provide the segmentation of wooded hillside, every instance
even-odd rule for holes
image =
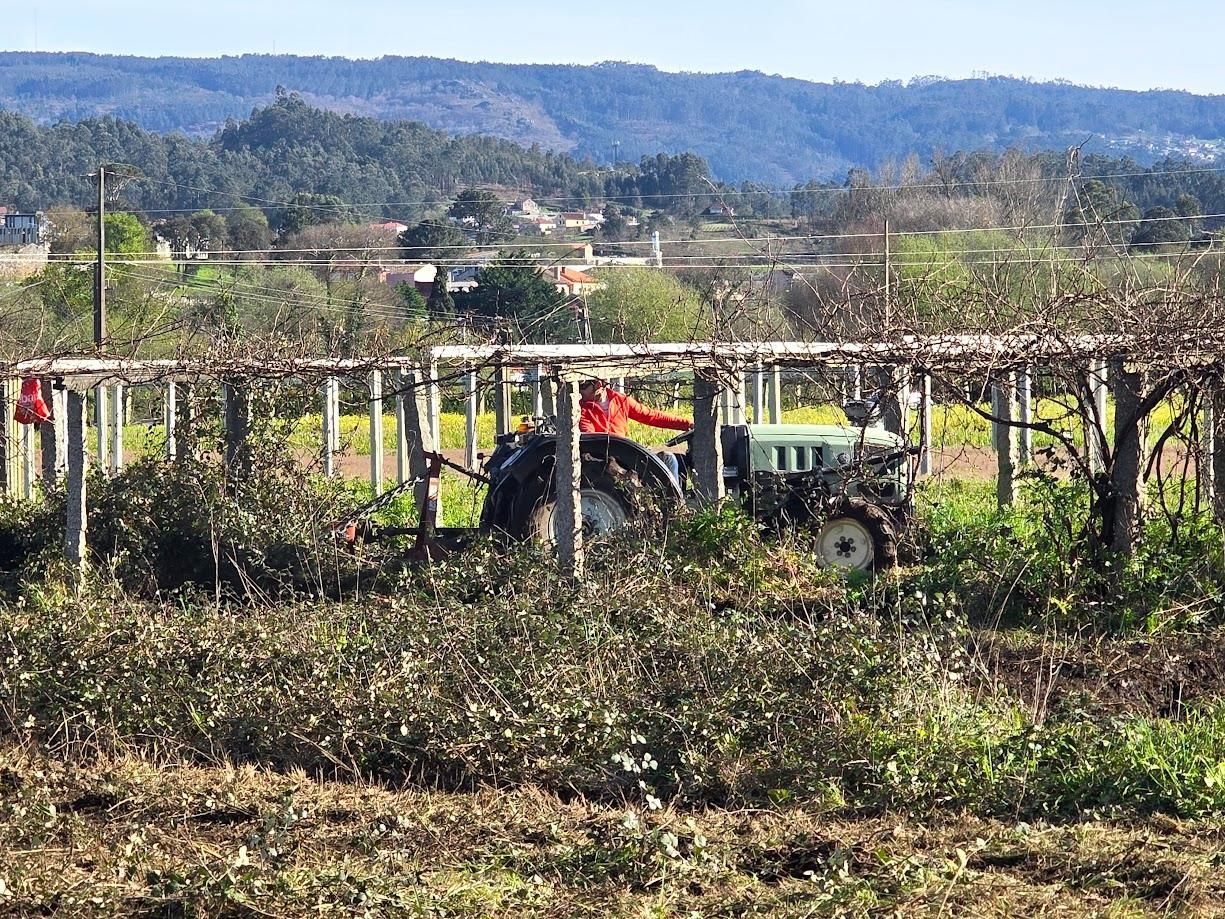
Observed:
[[[819,84],[747,71],[722,74],[669,74],[647,66],[608,62],[594,66],[512,65],[393,56],[371,61],[262,55],[206,59],[125,57],[79,53],[9,53],[0,54],[0,106],[46,123],[112,114],[154,130],[209,137],[225,123],[273,100],[278,85],[323,108],[386,120],[413,119],[450,133],[486,134],[606,162],[616,158],[633,161],[658,151],[692,151],[708,159],[717,178],[785,183],[838,176],[856,164],[873,168],[892,158],[957,149],[1061,149],[1088,141],[1086,149],[1150,162],[1166,155],[1214,157],[1225,134],[1225,97],[1202,97],[1175,91],[1134,92],[996,77],[955,81],[924,79],[868,86],[852,83]]]

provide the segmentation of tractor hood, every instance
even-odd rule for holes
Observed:
[[[904,438],[875,427],[863,428],[851,425],[825,424],[762,424],[737,426],[746,438],[741,442],[747,455],[739,458],[748,460],[747,467],[754,471],[768,470],[783,473],[808,471],[823,467],[838,468],[863,457],[904,450]]]

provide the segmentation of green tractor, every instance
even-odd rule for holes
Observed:
[[[849,402],[845,407],[852,422],[845,425],[749,424],[725,425],[721,431],[725,492],[764,526],[778,532],[796,530],[811,534],[815,553],[829,566],[864,571],[890,567],[897,563],[899,537],[912,514],[912,453],[901,437],[870,425],[870,404]],[[692,499],[689,454],[678,455],[679,477],[653,451],[633,441],[605,434],[580,435],[581,474],[580,497],[585,536],[606,534],[649,510],[666,515]],[[555,506],[553,475],[556,435],[546,420],[538,419],[523,431],[499,436],[484,469],[490,483],[481,517],[481,530],[519,539],[549,539],[553,536]],[[667,444],[676,448],[693,436],[686,432]]]

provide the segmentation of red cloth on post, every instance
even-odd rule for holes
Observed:
[[[38,424],[51,420],[52,414],[50,410],[42,396],[40,380],[33,378],[25,378],[21,384],[21,389],[14,413],[14,421],[23,424]]]

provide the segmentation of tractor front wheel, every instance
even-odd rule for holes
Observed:
[[[896,566],[898,548],[896,532],[892,521],[884,511],[871,505],[847,504],[829,515],[816,533],[816,552],[826,566],[849,570],[870,571],[890,568]]]

